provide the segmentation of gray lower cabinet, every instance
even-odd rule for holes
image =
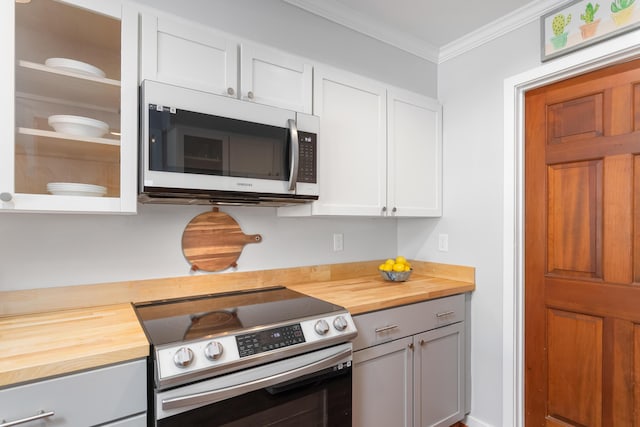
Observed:
[[[360,335],[354,340],[353,397],[353,427],[385,427],[389,426],[420,427],[447,427],[463,419],[465,414],[466,359],[465,348],[465,295],[457,295],[361,315],[353,316]]]
[[[0,389],[0,424],[16,422],[34,417],[42,417],[19,424],[31,427],[62,426],[85,427],[98,425],[108,427],[146,427],[146,360],[137,360],[124,363],[21,385]]]
[[[413,356],[409,346],[413,343],[412,337],[408,337],[354,352],[353,361],[353,426],[380,426],[411,427],[413,423]]]

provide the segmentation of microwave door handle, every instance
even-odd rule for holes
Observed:
[[[295,119],[289,119],[288,122],[289,131],[289,135],[291,139],[291,162],[289,182],[289,191],[295,191],[297,182],[299,162],[299,145],[298,132]]]

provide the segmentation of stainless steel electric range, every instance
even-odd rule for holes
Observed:
[[[351,426],[351,388],[352,340],[357,334],[352,318],[345,308],[281,287],[135,304],[135,309],[152,347],[149,362],[149,425],[154,426],[319,426],[344,427]]]

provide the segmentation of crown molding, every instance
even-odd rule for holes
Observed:
[[[437,48],[426,43],[421,39],[399,32],[384,24],[376,21],[350,8],[344,6],[334,0],[282,0],[285,2],[348,28],[427,60],[436,63],[438,62],[439,52]]]
[[[548,12],[562,5],[558,0],[539,0],[528,4],[450,43],[440,48],[439,54],[438,63],[444,62],[504,35],[531,22],[536,21],[542,16]]]
[[[537,20],[541,16],[565,3],[569,3],[571,0],[560,2],[556,0],[540,0],[534,1],[446,45],[439,49],[417,38],[404,34],[370,18],[333,0],[282,0],[285,2],[336,23],[427,60],[438,64],[444,62],[491,41],[533,21]]]

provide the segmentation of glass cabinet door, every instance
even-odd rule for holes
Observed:
[[[122,21],[111,16],[75,6],[69,3],[50,0],[15,0],[14,6],[14,88],[13,189],[0,188],[2,208],[10,209],[12,200],[17,210],[90,211],[121,211],[123,154],[121,147],[122,121],[121,49]],[[126,164],[135,163],[135,158],[127,160]],[[20,200],[26,201],[19,207]]]

